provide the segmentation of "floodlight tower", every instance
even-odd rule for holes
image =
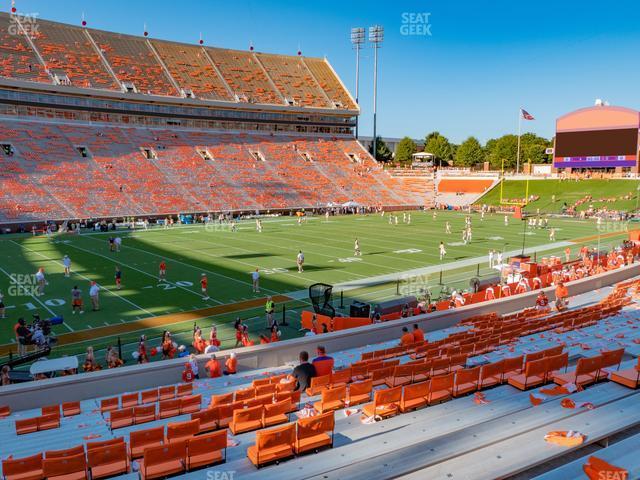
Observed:
[[[356,52],[356,67],[355,90],[355,99],[357,105],[359,102],[359,74],[360,52],[365,41],[365,29],[361,27],[355,27],[351,29],[351,42]],[[356,140],[358,137],[358,118],[356,115],[356,125],[355,132]]]
[[[373,96],[373,154],[375,160],[377,151],[377,122],[376,124],[377,116],[377,73],[378,53],[378,49],[381,48],[384,36],[384,29],[381,25],[376,25],[369,28],[369,41],[372,45],[374,49],[374,73]]]

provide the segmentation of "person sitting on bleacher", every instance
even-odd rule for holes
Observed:
[[[305,351],[300,351],[299,358],[300,364],[294,368],[291,376],[295,379],[296,385],[295,390],[305,391],[311,385],[311,378],[316,377],[316,371],[315,366],[309,363],[309,354]]]
[[[318,356],[313,359],[312,363],[318,376],[327,375],[331,373],[333,369],[334,363],[333,357],[326,355],[326,350],[324,346],[317,346],[317,354]]]
[[[424,332],[420,329],[418,324],[414,324],[413,327],[413,333],[412,331],[413,338],[413,342],[423,342],[424,340]]]
[[[409,332],[407,327],[403,327],[402,330],[403,334],[400,340],[400,346],[406,346],[410,345],[414,342],[414,338],[413,334]]]

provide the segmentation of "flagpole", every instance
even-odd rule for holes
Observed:
[[[522,112],[522,108],[520,108],[518,114],[518,129],[517,150],[517,159],[516,174],[519,174],[520,160],[520,154],[521,126]]]

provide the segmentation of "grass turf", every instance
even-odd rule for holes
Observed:
[[[528,204],[525,210],[534,212],[538,209],[545,213],[560,213],[564,202],[570,206],[580,199],[587,195],[592,195],[593,201],[579,205],[578,210],[586,210],[591,204],[596,208],[606,207],[610,210],[623,210],[630,211],[635,209],[637,205],[637,189],[640,184],[637,180],[583,180],[579,181],[548,179],[550,180],[529,180],[529,195],[538,195],[539,199]],[[527,182],[523,180],[505,180],[503,188],[503,200],[523,199],[525,195]],[[477,201],[475,204],[500,205],[500,186],[499,184]],[[614,197],[619,198],[630,194],[633,198],[629,200],[617,200],[613,202],[599,201],[602,199]],[[552,195],[556,195],[556,202],[552,201]]]
[[[100,327],[138,321],[143,325],[140,330],[120,335],[126,358],[135,347],[135,340],[142,333],[147,334],[149,346],[156,346],[162,330],[166,327],[178,335],[178,343],[189,345],[194,321],[203,327],[206,336],[210,324],[216,324],[225,349],[235,344],[232,322],[237,315],[248,323],[253,339],[264,331],[264,309],[259,301],[256,307],[173,324],[167,327],[145,326],[145,320],[155,316],[262,299],[265,295],[298,292],[317,282],[332,284],[365,279],[374,275],[391,274],[386,282],[345,292],[345,306],[353,299],[375,302],[396,297],[398,285],[395,278],[402,279],[404,271],[429,266],[437,266],[431,274],[416,281],[403,279],[402,287],[430,287],[436,296],[441,283],[465,288],[471,276],[491,274],[485,260],[451,268],[448,262],[485,257],[490,248],[507,251],[520,249],[524,233],[522,223],[514,220],[505,228],[502,215],[487,216],[482,223],[476,214],[473,218],[474,240],[468,245],[462,245],[461,234],[465,215],[454,212],[439,212],[435,221],[431,212],[412,212],[411,224],[394,225],[378,215],[311,218],[303,225],[297,225],[293,218],[285,217],[263,220],[264,232],[256,233],[253,221],[242,222],[234,233],[225,226],[182,226],[167,230],[132,231],[124,230],[115,233],[123,239],[121,253],[111,253],[108,247],[108,234],[92,233],[51,237],[13,236],[0,237],[0,290],[4,293],[8,319],[0,320],[0,343],[7,344],[13,340],[13,325],[18,317],[30,318],[37,311],[42,316],[63,315],[64,325],[54,327],[57,334],[85,331],[86,341],[54,347],[53,356],[81,353],[90,344],[97,350],[115,342],[115,336],[103,338],[93,334]],[[593,236],[594,223],[552,219],[549,224],[557,229],[556,242]],[[43,296],[32,296],[14,290],[19,276],[32,274],[44,266],[49,283]],[[304,298],[287,303],[285,315],[291,326],[282,329],[284,339],[299,336],[299,309],[309,305]],[[548,233],[542,230],[526,231],[526,246],[547,250]],[[75,284],[83,291],[86,312],[71,316],[70,291]],[[100,312],[90,312],[88,293],[90,279],[102,285]],[[252,293],[250,273],[258,266],[261,271],[261,294]],[[211,300],[203,302],[199,282],[202,272],[208,275]],[[64,278],[61,260],[66,253],[72,260],[71,278]],[[163,258],[167,264],[167,283],[157,282],[158,265]],[[305,272],[299,275],[294,260],[300,249],[305,253]],[[438,260],[438,246],[440,240],[446,241],[448,254],[444,264]],[[122,290],[116,290],[114,274],[117,264],[123,271]],[[353,246],[355,237],[359,238],[363,256],[354,258]],[[453,234],[444,235],[444,224],[451,222]],[[565,247],[555,247],[554,252],[559,254]],[[283,316],[280,305],[278,316]]]

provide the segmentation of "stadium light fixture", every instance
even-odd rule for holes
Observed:
[[[377,73],[378,53],[378,49],[381,48],[384,37],[384,29],[381,25],[376,25],[369,28],[369,41],[372,45],[374,49],[374,74],[373,97],[373,154],[375,160],[377,151]]]
[[[360,55],[360,51],[365,41],[365,29],[361,27],[355,27],[351,29],[351,42],[353,47],[356,51],[356,67],[355,90],[355,100],[356,104],[359,104],[359,73]],[[358,118],[356,115],[356,125],[355,132],[356,140],[358,137]]]

